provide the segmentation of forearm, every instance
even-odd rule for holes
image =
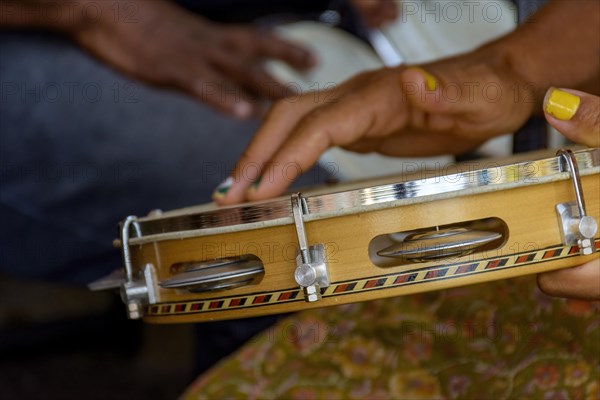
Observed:
[[[25,29],[46,29],[68,33],[76,29],[85,22],[85,15],[86,11],[90,13],[97,10],[91,10],[96,6],[89,0],[58,0],[54,1],[46,0],[2,0],[0,3],[0,27],[4,28]]]
[[[573,88],[593,93],[600,93],[600,3],[596,0],[553,0],[530,20],[513,33],[493,44],[505,51],[505,61],[511,69],[525,81],[534,84],[536,101],[540,103],[548,87],[552,86]]]
[[[164,0],[36,0],[0,0],[0,28],[17,29],[40,29],[56,31],[68,34],[73,34],[98,23],[111,24],[138,22],[140,18],[144,18],[145,11],[151,4],[153,8],[165,5],[170,6],[169,2]]]

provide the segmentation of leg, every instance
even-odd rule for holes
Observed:
[[[0,37],[2,86],[2,124],[0,131],[1,182],[0,209],[2,220],[8,222],[0,232],[1,256],[0,266],[11,273],[27,276],[67,279],[86,282],[119,266],[118,253],[110,246],[117,233],[117,223],[129,214],[142,215],[153,209],[160,208],[165,210],[208,202],[212,191],[228,174],[258,123],[234,121],[185,96],[130,81],[87,55],[64,39],[36,34],[3,33]]]
[[[120,255],[111,245],[118,232],[117,223],[129,214],[143,215],[154,208],[171,209],[210,201],[212,190],[226,177],[256,127],[257,122],[236,122],[180,94],[147,86],[127,79],[90,57],[62,38],[38,34],[0,33],[1,108],[0,146],[0,270],[18,276],[86,283],[121,266]],[[201,368],[205,368],[274,320],[265,318],[257,322],[250,320],[199,326]],[[306,185],[318,175],[312,174],[302,182]],[[232,340],[222,340],[229,334]]]

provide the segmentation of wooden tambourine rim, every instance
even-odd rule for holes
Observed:
[[[356,280],[335,282],[323,292],[323,298],[353,294],[360,292],[369,292],[397,287],[464,277],[466,273],[472,276],[492,270],[496,271],[559,260],[579,256],[579,248],[575,246],[556,246],[536,251],[520,253],[500,258],[492,258],[466,263],[459,263],[448,265],[438,265],[406,272],[385,274]],[[277,303],[287,303],[304,301],[301,295],[301,290],[297,287],[276,291],[255,292],[242,295],[221,296],[217,299],[170,302],[145,307],[145,316],[150,319],[163,317],[193,315],[193,314],[217,312],[232,309],[245,309],[268,306]],[[596,238],[596,250],[600,251],[600,238]]]

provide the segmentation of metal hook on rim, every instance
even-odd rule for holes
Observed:
[[[561,234],[564,245],[577,244],[580,248],[582,255],[589,255],[595,252],[594,236],[597,232],[599,226],[593,217],[586,214],[585,203],[579,171],[576,158],[572,151],[568,149],[561,149],[556,152],[559,159],[559,168],[564,172],[562,160],[566,166],[566,170],[570,173],[576,198],[575,202],[561,203],[556,206],[561,228]]]

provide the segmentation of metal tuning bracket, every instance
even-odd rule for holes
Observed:
[[[571,150],[565,149],[560,149],[557,153],[560,171],[569,171],[574,188],[576,201],[562,203],[556,204],[556,209],[560,227],[562,241],[564,245],[578,245],[582,255],[589,255],[595,252],[595,248],[594,237],[598,229],[597,221],[591,216],[586,215],[585,204],[577,162],[575,156]]]
[[[306,302],[314,302],[321,299],[321,288],[329,287],[330,283],[326,261],[325,246],[320,243],[309,247],[304,227],[304,222],[303,218],[308,212],[305,200],[299,192],[291,197],[292,212],[299,246],[299,253],[296,258],[296,267],[294,275],[296,281],[303,290]]]
[[[134,216],[130,216],[122,223],[120,238],[123,260],[125,271],[125,280],[121,286],[121,298],[126,305],[127,315],[129,319],[140,319],[143,315],[143,306],[147,304],[155,304],[157,301],[154,283],[156,280],[156,273],[153,264],[146,264],[140,273],[135,276],[133,272],[129,243],[130,229],[136,226],[137,218]]]

